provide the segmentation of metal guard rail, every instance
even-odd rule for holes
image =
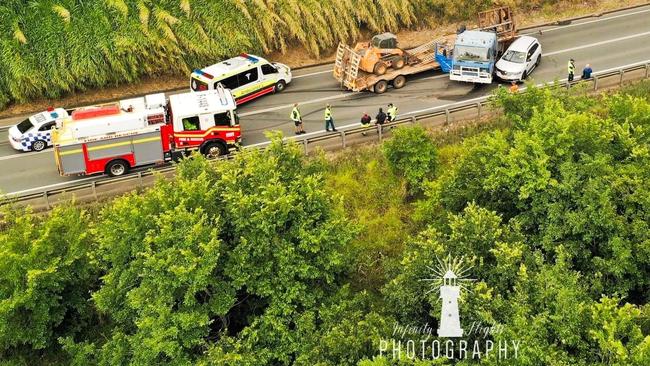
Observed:
[[[392,126],[401,126],[407,124],[413,124],[426,119],[445,116],[445,123],[449,124],[452,114],[473,109],[477,109],[477,114],[470,118],[480,118],[482,114],[482,109],[488,105],[491,96],[487,95],[482,97],[438,107],[434,107],[429,111],[408,117],[399,119],[395,122],[384,124],[382,129],[364,127],[360,124],[339,130],[339,133],[325,133],[318,135],[306,137],[288,137],[283,140],[287,141],[292,140],[304,146],[306,153],[310,144],[337,139],[341,141],[340,148],[346,148],[346,137],[376,130],[380,141],[382,140],[382,130]],[[72,193],[86,189],[92,189],[95,202],[98,200],[97,188],[105,185],[134,180],[140,181],[137,187],[144,188],[143,178],[157,174],[163,174],[175,171],[175,165],[169,165],[159,168],[151,168],[119,177],[99,179],[90,182],[74,183],[57,188],[42,190],[38,188],[32,190],[36,192],[29,192],[13,195],[5,195],[2,199],[0,205],[11,203],[19,203],[43,198],[47,209],[51,207],[49,197],[65,193]],[[620,68],[593,73],[592,79],[586,81],[578,80],[568,83],[566,79],[537,85],[543,87],[555,85],[566,87],[583,82],[591,82],[595,91],[606,78],[618,77],[618,85],[622,84],[626,73],[643,70],[645,74],[635,79],[648,79],[650,71],[650,60]],[[243,147],[247,149],[254,148],[263,149],[271,143],[265,142]],[[520,90],[525,92],[525,87]],[[231,155],[224,159],[231,158]]]

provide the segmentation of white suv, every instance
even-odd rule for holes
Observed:
[[[521,36],[513,42],[496,64],[496,76],[503,80],[510,81],[523,81],[534,69],[541,62],[542,50],[540,43],[536,38],[528,36]]]

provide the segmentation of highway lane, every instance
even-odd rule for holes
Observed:
[[[470,99],[490,92],[497,84],[475,87],[470,84],[453,82],[439,72],[429,72],[412,77],[404,88],[397,90],[391,89],[381,96],[366,92],[352,93],[343,91],[332,77],[330,64],[296,71],[293,83],[282,93],[264,97],[240,108],[245,146],[266,140],[264,130],[281,130],[288,136],[293,135],[293,127],[288,118],[292,103],[298,102],[305,122],[305,129],[311,133],[321,133],[324,127],[323,118],[323,108],[329,101],[333,106],[335,121],[339,126],[357,122],[362,112],[366,111],[374,115],[380,106],[384,107],[391,102],[399,106],[401,114]],[[540,66],[531,76],[538,83],[566,77],[566,62],[571,56],[575,59],[578,73],[588,61],[596,71],[650,59],[650,6],[596,18],[586,19],[562,26],[551,26],[525,31],[539,38],[545,55]],[[89,178],[69,177],[60,177],[56,170],[51,150],[38,153],[15,153],[7,144],[0,144],[0,191],[11,192],[63,182]]]

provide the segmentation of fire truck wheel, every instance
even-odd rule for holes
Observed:
[[[33,142],[31,148],[32,150],[37,152],[41,151],[45,149],[47,145],[44,141],[40,140],[37,140]]]
[[[123,175],[127,173],[129,169],[129,165],[126,161],[122,160],[112,160],[106,167],[106,173],[110,176],[119,176]]]
[[[206,144],[203,149],[203,154],[208,158],[215,158],[219,156],[225,155],[227,153],[227,149],[226,147],[223,143],[219,142],[211,142],[207,144]]]
[[[384,80],[379,80],[374,86],[374,92],[377,94],[381,94],[387,91],[388,83]]]
[[[286,86],[286,82],[284,80],[280,80],[276,83],[274,91],[275,93],[279,93],[283,91],[285,91],[284,90]]]

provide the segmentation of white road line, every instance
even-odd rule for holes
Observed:
[[[29,157],[45,153],[52,153],[52,151],[50,150],[42,150],[44,151],[36,152],[17,152],[13,155],[9,155],[0,157],[0,161],[11,160],[9,159],[24,157]]]
[[[640,33],[608,40],[580,46],[570,48],[562,50],[555,51],[543,54],[542,56],[551,56],[557,54],[578,50],[597,46],[606,44],[635,38],[650,35],[650,31],[648,32]]]
[[[356,93],[345,93],[326,97],[305,101],[297,103],[300,105],[304,105],[316,103],[325,101],[345,98],[351,96],[356,95]],[[250,112],[238,114],[240,117],[244,117],[280,110],[293,107],[293,103],[283,105]]]
[[[300,78],[313,76],[328,73],[332,73],[333,71],[333,69],[323,71],[310,73],[309,74],[299,75],[293,76],[292,79],[295,79]]]
[[[305,105],[317,103],[330,100],[343,99],[357,95],[359,95],[359,92],[347,92],[349,93],[344,93],[326,97],[300,102],[298,103],[300,106]],[[243,113],[237,114],[241,117],[244,117],[276,111],[293,107],[294,103],[290,103],[274,107]],[[440,74],[442,75],[437,75],[419,79],[416,81],[436,79],[448,77],[448,74]]]
[[[650,9],[646,9],[635,12],[622,14],[613,16],[605,17],[593,20],[583,22],[579,22],[566,25],[559,26],[545,30],[541,30],[542,34],[558,30],[562,30],[567,28],[585,25],[614,19],[650,12]],[[531,35],[540,33],[536,30],[535,32],[524,33],[521,35]]]

